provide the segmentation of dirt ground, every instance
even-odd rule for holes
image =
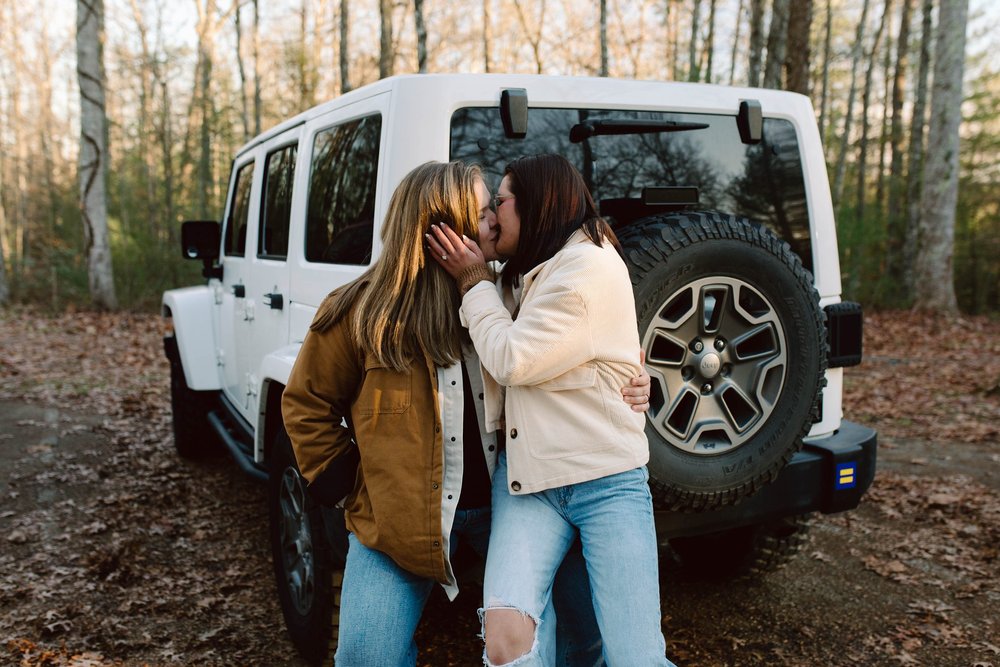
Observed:
[[[5,311],[0,322],[0,665],[301,665],[285,633],[276,599],[267,538],[264,490],[224,457],[194,464],[176,457],[171,438],[168,376],[158,317],[72,313],[52,318],[30,311]],[[814,518],[809,543],[786,568],[756,580],[722,583],[697,581],[674,569],[663,572],[664,624],[669,656],[680,666],[767,665],[924,665],[936,667],[1000,667],[1000,323],[983,319],[935,320],[908,313],[884,313],[866,316],[866,364],[846,371],[845,411],[850,418],[880,429],[879,469],[874,485],[857,511]],[[475,611],[478,591],[471,587],[453,604],[434,594],[418,634],[421,665],[479,665]]]

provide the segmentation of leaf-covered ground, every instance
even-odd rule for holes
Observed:
[[[0,312],[0,665],[301,665],[284,633],[272,579],[263,487],[245,477],[225,458],[194,464],[177,458],[171,440],[167,366],[162,351],[160,319],[152,316],[71,313],[53,318],[22,310]],[[845,414],[880,431],[879,471],[872,489],[856,512],[816,518],[806,549],[784,569],[752,582],[709,583],[670,570],[663,576],[664,626],[670,656],[680,665],[904,665],[1000,667],[1000,323],[981,318],[949,320],[896,311],[866,315],[865,365],[845,371]],[[421,665],[478,665],[474,587],[452,604],[434,595],[418,634]]]

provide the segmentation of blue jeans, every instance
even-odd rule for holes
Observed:
[[[549,602],[556,570],[579,533],[592,593],[593,605],[603,641],[604,656],[610,667],[669,666],[662,633],[658,573],[658,553],[646,467],[581,483],[518,496],[508,494],[506,456],[504,452],[499,458],[493,481],[493,519],[484,586],[484,608],[514,608],[531,617],[536,623],[536,640],[529,653],[509,664],[527,667],[552,664],[543,649],[553,630],[542,614]]]
[[[335,659],[337,667],[410,667],[415,666],[418,650],[413,636],[427,600],[435,584],[432,580],[414,575],[401,568],[389,557],[360,543],[351,533],[341,596],[339,638]],[[601,659],[600,637],[594,615],[581,552],[577,550],[569,555],[559,571],[554,603],[556,608],[567,610],[560,614],[558,647],[545,646],[546,653],[556,652],[564,661],[560,664],[595,665]],[[456,511],[450,542],[452,557],[460,542],[465,541],[479,554],[485,556],[489,540],[490,508]],[[549,604],[542,617],[548,619],[554,617],[553,606]]]

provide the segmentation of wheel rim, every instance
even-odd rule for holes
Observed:
[[[650,408],[647,417],[660,436],[674,447],[693,454],[711,456],[734,450],[747,442],[767,422],[781,394],[786,376],[787,344],[785,333],[775,309],[758,290],[738,278],[715,276],[691,282],[672,294],[654,316],[644,332],[642,346],[646,353],[646,366],[651,377]]]
[[[306,508],[306,492],[302,477],[294,467],[288,466],[282,474],[279,493],[281,558],[288,591],[293,605],[299,614],[306,615],[312,607],[315,590],[315,571],[312,540],[309,518]]]

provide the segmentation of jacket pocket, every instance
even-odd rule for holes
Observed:
[[[578,366],[552,379],[537,385],[537,388],[547,391],[563,391],[593,387],[597,381],[597,373],[596,368],[587,366]]]
[[[357,414],[368,416],[379,414],[402,414],[411,406],[412,370],[409,369],[403,372],[381,366],[373,359],[367,359],[365,365],[365,374],[356,403]]]

